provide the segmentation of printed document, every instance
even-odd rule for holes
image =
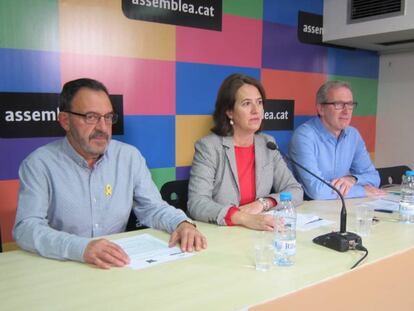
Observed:
[[[193,253],[182,252],[179,247],[169,247],[167,242],[154,237],[149,234],[143,234],[130,237],[113,240],[111,241],[122,247],[122,248],[128,255],[131,261],[128,266],[133,269],[143,269],[162,263],[193,256]]]

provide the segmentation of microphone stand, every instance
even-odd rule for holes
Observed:
[[[314,238],[313,241],[315,243],[332,249],[337,251],[344,252],[350,249],[354,249],[358,244],[362,245],[362,240],[360,236],[354,233],[346,231],[347,212],[344,198],[340,191],[329,183],[306,168],[288,156],[281,152],[275,143],[269,141],[266,145],[269,149],[273,150],[277,150],[283,156],[288,160],[298,167],[302,169],[323,183],[336,192],[341,199],[342,205],[340,216],[340,231],[336,232],[334,231]]]

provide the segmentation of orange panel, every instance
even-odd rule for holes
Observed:
[[[0,183],[0,199],[1,197],[0,206],[0,221],[2,237],[2,241],[3,243],[12,241],[12,229],[14,224],[17,205],[18,192],[19,188],[19,180],[2,180]]]
[[[351,125],[357,128],[359,131],[365,142],[368,151],[371,152],[375,152],[375,148],[376,126],[376,117],[374,116],[353,116],[352,118]]]
[[[261,76],[261,80],[265,88],[267,98],[272,99],[291,99],[295,100],[295,108],[294,115],[316,115],[315,100],[316,93],[318,89],[327,79],[325,74],[313,73],[308,73],[276,70],[262,69]]]
[[[60,35],[61,51],[86,54],[135,57],[148,59],[171,60],[175,60],[176,47],[175,42],[175,26],[161,24],[128,19],[123,14],[121,5],[121,1],[107,0],[60,0]]]
[[[210,130],[213,126],[213,121],[211,116],[191,115],[176,115],[176,166],[191,166],[193,158],[194,152],[194,145],[197,140],[209,134]]]

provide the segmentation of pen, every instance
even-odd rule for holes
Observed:
[[[393,211],[384,209],[375,209],[373,210],[377,212],[388,213],[393,213]]]
[[[315,219],[306,223],[305,225],[306,225],[317,222],[323,220],[322,218],[319,218]]]

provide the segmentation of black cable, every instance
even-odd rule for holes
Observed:
[[[351,268],[351,270],[356,267],[366,258],[368,254],[368,250],[361,244],[357,244],[355,247],[356,250],[363,251],[365,252],[364,256],[355,263]]]

